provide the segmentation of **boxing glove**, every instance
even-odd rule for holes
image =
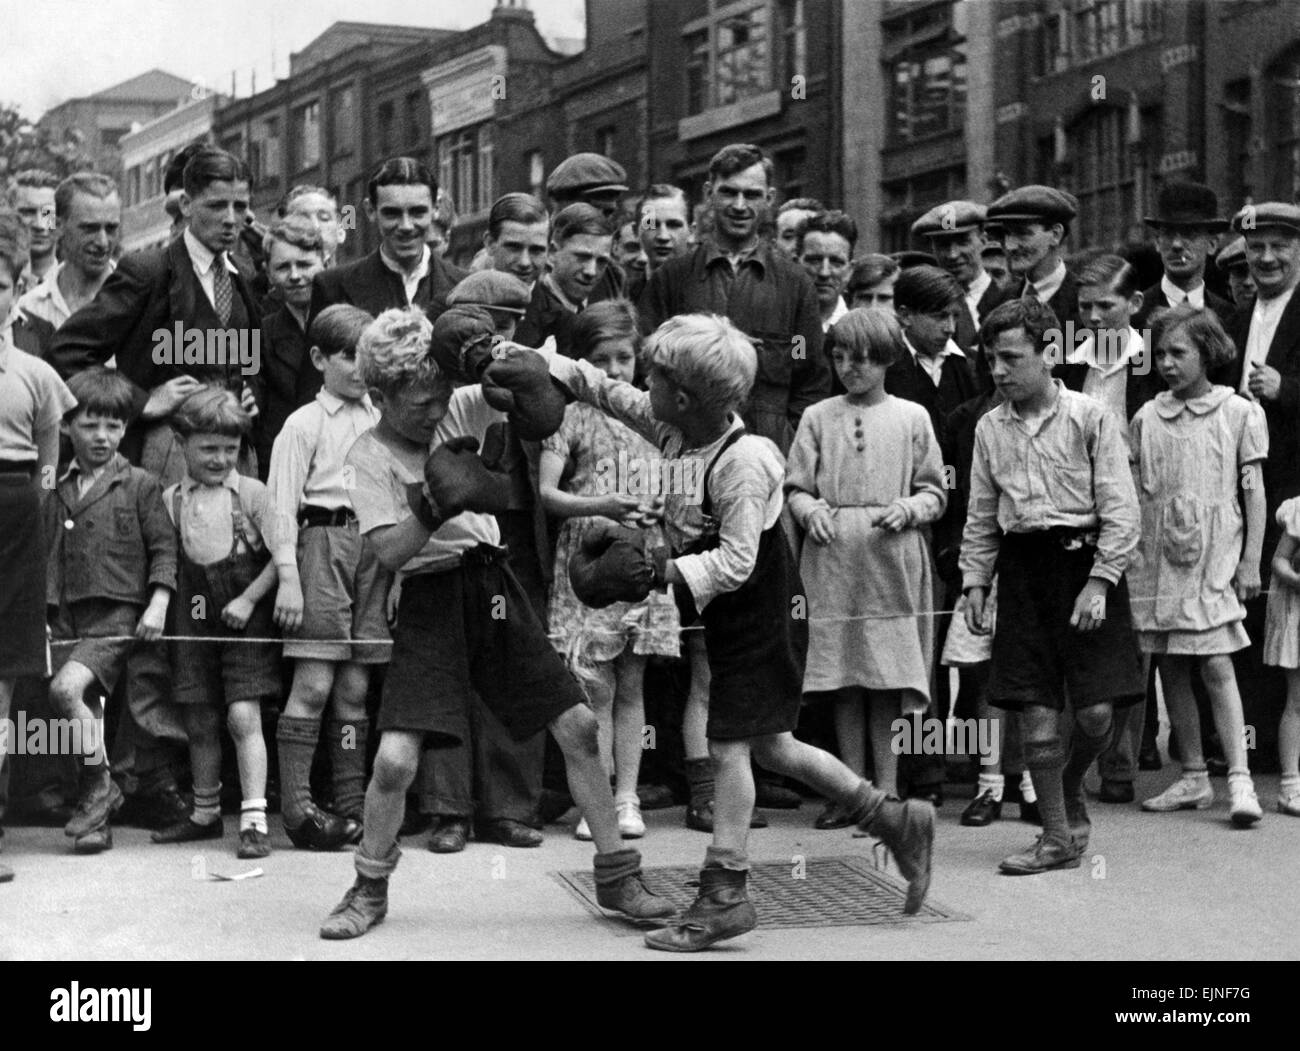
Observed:
[[[566,402],[566,396],[562,389],[551,377],[545,359],[537,351],[512,345],[507,354],[489,362],[481,376],[483,397],[492,407],[507,413],[520,438],[527,441],[541,441],[553,434],[563,422]]]
[[[570,559],[568,569],[570,582],[575,594],[585,605],[600,609],[619,601],[636,602],[645,599],[656,582],[655,561],[646,548],[645,534],[641,531],[620,526],[611,521],[601,521],[594,524]]]
[[[429,354],[443,372],[456,382],[473,384],[480,382],[482,371],[492,359],[492,349],[496,341],[497,331],[494,319],[486,309],[475,306],[457,305],[447,309],[434,321],[430,342]]]
[[[451,439],[431,452],[424,466],[425,485],[417,496],[408,489],[408,502],[422,522],[432,530],[463,511],[502,513],[508,508],[510,489],[509,475],[489,469],[477,454],[478,440],[470,436],[460,436]]]

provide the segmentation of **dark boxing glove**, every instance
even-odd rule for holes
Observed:
[[[655,583],[655,567],[653,559],[645,547],[645,533],[607,521],[596,523],[585,537],[579,549],[571,556],[568,569],[570,582],[577,598],[587,606],[600,609],[619,601],[636,602],[645,599]]]
[[[508,475],[488,469],[477,454],[478,440],[469,436],[460,436],[451,439],[432,451],[425,463],[424,474],[427,497],[421,496],[426,507],[418,507],[408,492],[408,500],[423,524],[432,529],[463,511],[502,513],[508,508],[510,488]]]
[[[454,381],[473,384],[480,382],[482,371],[492,361],[492,351],[497,335],[496,324],[491,314],[484,307],[457,305],[446,309],[433,324],[429,354],[443,372]]]
[[[490,362],[482,373],[481,381],[484,398],[491,406],[506,413],[521,439],[528,441],[541,441],[554,433],[563,422],[566,400],[563,390],[551,377],[545,360],[539,353],[522,347],[511,347],[507,356]]]

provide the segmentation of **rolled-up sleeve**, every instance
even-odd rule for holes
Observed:
[[[675,563],[691,593],[696,609],[702,611],[715,596],[738,589],[753,574],[772,496],[770,480],[758,465],[732,458],[727,471],[721,461],[715,468],[710,488],[714,515],[720,520],[719,543],[717,547],[701,553],[677,557]]]

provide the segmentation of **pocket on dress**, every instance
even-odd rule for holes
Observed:
[[[1169,564],[1177,566],[1192,566],[1199,562],[1204,548],[1203,535],[1203,515],[1199,504],[1194,500],[1180,496],[1172,499],[1166,506],[1161,540],[1163,557]]]

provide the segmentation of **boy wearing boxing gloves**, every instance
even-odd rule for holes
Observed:
[[[482,308],[455,307],[440,316],[436,330],[419,309],[387,310],[361,335],[358,364],[382,419],[356,440],[346,458],[354,478],[353,502],[361,525],[385,567],[399,574],[401,592],[391,661],[377,718],[381,739],[365,804],[364,836],[355,857],[357,880],[320,928],[323,939],[356,938],[384,919],[387,911],[387,882],[401,854],[396,839],[422,748],[454,744],[465,737],[466,696],[472,689],[518,740],[548,728],[565,754],[571,791],[588,818],[596,845],[595,874],[599,904],[639,921],[667,917],[675,911],[666,900],[648,892],[641,881],[639,852],[623,849],[610,788],[598,756],[595,717],[558,656],[509,567],[493,513],[506,506],[509,477],[489,469],[475,452],[491,426],[508,418],[522,435],[538,438],[551,434],[563,419],[564,395],[552,382],[540,357],[503,372],[510,386],[466,387],[452,393],[453,379],[474,382],[492,356],[497,326]]]
[[[703,481],[665,494],[665,528],[672,550],[648,551],[640,534],[611,525],[570,560],[570,579],[579,598],[591,604],[643,600],[651,588],[672,584],[684,625],[702,620],[711,674],[707,736],[718,767],[713,845],[707,849],[698,897],[678,923],[646,935],[650,948],[683,952],[697,951],[755,928],[758,919],[747,895],[747,840],[755,794],[750,755],[766,768],[795,777],[842,805],[858,825],[888,845],[909,885],[904,912],[918,912],[928,890],[935,813],[928,802],[889,799],[827,753],[795,739],[807,642],[802,584],[780,521],[785,466],[772,441],[746,434],[737,413],[754,383],[757,361],[752,343],[724,317],[684,314],[666,321],[646,342],[649,393],[613,379],[583,361],[549,358],[549,373],[575,395],[637,430],[681,466],[680,477]],[[484,369],[484,392],[507,388],[518,398],[541,387],[528,352],[513,350]]]

